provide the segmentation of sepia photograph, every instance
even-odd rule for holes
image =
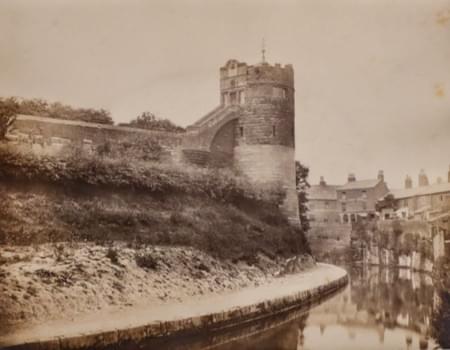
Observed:
[[[450,0],[0,0],[0,350],[425,350],[450,349]]]

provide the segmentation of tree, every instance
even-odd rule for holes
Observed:
[[[0,140],[5,139],[6,135],[11,128],[16,118],[16,114],[18,113],[19,109],[19,104],[15,98],[10,98],[4,99],[0,98]]]
[[[394,196],[392,194],[388,194],[382,199],[378,200],[375,206],[375,208],[377,212],[381,212],[384,209],[390,209],[394,210],[394,211],[398,209],[397,207],[397,203]]]
[[[175,132],[181,132],[185,131],[185,129],[175,124],[171,121],[167,119],[158,118],[155,114],[147,111],[142,113],[135,119],[131,120],[129,124],[121,124],[121,126],[129,126],[143,129],[152,130],[159,130]]]
[[[310,228],[309,220],[307,216],[308,207],[307,206],[308,199],[307,198],[307,190],[310,186],[307,179],[309,174],[309,168],[305,166],[298,161],[295,162],[296,170],[296,187],[298,195],[299,215],[302,229],[305,234]]]

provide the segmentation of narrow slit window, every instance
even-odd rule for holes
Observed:
[[[242,126],[239,128],[240,132],[240,136],[243,137],[244,135],[244,129]]]
[[[272,127],[272,136],[276,136],[276,127],[274,124]]]

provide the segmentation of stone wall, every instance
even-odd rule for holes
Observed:
[[[235,164],[238,170],[245,174],[255,183],[273,184],[276,186],[280,185],[286,190],[286,198],[283,205],[284,210],[289,219],[298,222],[298,199],[295,184],[295,171],[294,148],[278,145],[240,145],[235,148]]]
[[[101,124],[64,120],[43,117],[19,115],[15,121],[11,134],[7,137],[19,147],[26,146],[33,152],[39,154],[48,154],[55,155],[66,150],[65,147],[81,147],[87,150],[92,149],[107,142],[120,142],[126,141],[132,143],[144,140],[150,140],[154,141],[162,147],[165,153],[177,158],[183,134],[161,131],[155,131],[124,127],[119,127]]]

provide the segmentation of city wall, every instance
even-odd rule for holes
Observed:
[[[31,116],[19,115],[14,123],[12,131],[8,136],[10,143],[24,150],[28,150],[38,155],[62,155],[68,148],[85,150],[87,152],[94,150],[95,148],[110,142],[126,142],[130,144],[136,144],[149,140],[158,144],[169,158],[176,159],[179,155],[179,151],[183,134],[163,131],[146,130],[134,128],[113,126],[102,124],[64,120],[35,116]]]

